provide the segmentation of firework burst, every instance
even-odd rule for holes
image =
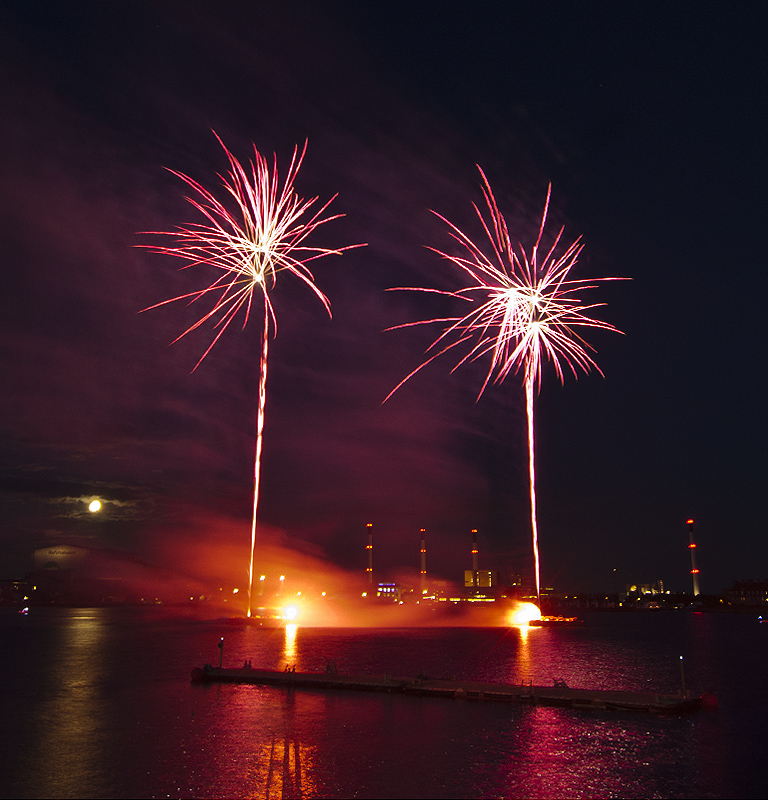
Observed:
[[[478,394],[478,399],[491,382],[500,383],[512,372],[522,375],[526,394],[531,520],[536,590],[540,597],[540,581],[534,447],[534,393],[540,389],[542,368],[545,361],[551,362],[561,383],[567,369],[577,378],[579,369],[587,372],[593,368],[603,374],[587,350],[593,350],[577,332],[578,328],[599,328],[619,332],[612,325],[593,318],[587,313],[603,304],[583,304],[579,296],[583,290],[595,288],[595,282],[617,278],[601,278],[587,281],[568,279],[583,247],[579,239],[567,246],[561,246],[563,228],[546,251],[541,247],[549,206],[551,186],[548,191],[537,239],[529,251],[519,244],[515,248],[486,176],[480,168],[487,214],[473,204],[490,246],[483,249],[441,214],[435,214],[448,225],[451,235],[462,248],[462,254],[457,255],[430,248],[443,258],[460,267],[468,284],[457,292],[418,287],[398,287],[394,290],[418,291],[451,296],[471,303],[472,307],[464,316],[426,319],[394,327],[437,324],[444,328],[427,350],[429,357],[397,385],[387,399],[415,374],[437,357],[458,347],[467,350],[451,371],[466,363],[490,354],[488,371]]]
[[[186,198],[206,221],[181,226],[172,231],[151,231],[146,233],[173,237],[175,241],[171,246],[141,245],[155,252],[181,258],[185,263],[181,269],[196,267],[205,269],[214,276],[203,289],[168,299],[149,308],[154,308],[181,300],[190,302],[209,301],[198,320],[177,337],[177,341],[210,321],[217,333],[193,369],[198,367],[231,323],[240,315],[244,329],[256,304],[261,303],[263,312],[262,341],[254,466],[254,483],[249,582],[248,616],[251,615],[254,559],[266,390],[268,348],[270,331],[276,332],[277,322],[270,295],[280,272],[291,274],[302,281],[321,302],[330,315],[330,302],[317,286],[307,262],[357,246],[329,249],[305,244],[305,240],[315,229],[343,215],[327,215],[327,209],[335,197],[316,209],[317,198],[303,199],[295,191],[294,182],[306,152],[306,142],[301,153],[295,148],[285,177],[280,185],[276,156],[271,167],[254,146],[254,158],[244,167],[230,152],[217,136],[229,162],[229,173],[220,176],[223,201],[186,174],[169,170],[193,189],[194,195]]]

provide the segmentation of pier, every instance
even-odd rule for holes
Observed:
[[[623,691],[569,688],[563,680],[554,680],[552,685],[484,683],[471,681],[432,679],[422,675],[414,678],[389,675],[339,675],[330,663],[325,673],[264,670],[247,667],[239,669],[217,667],[207,664],[192,670],[192,682],[222,682],[280,686],[290,689],[384,692],[426,697],[437,697],[458,700],[514,703],[520,705],[539,705],[598,710],[620,710],[678,714],[716,706],[715,696],[709,694],[693,697],[681,693],[677,695]]]

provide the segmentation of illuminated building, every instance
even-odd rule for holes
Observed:
[[[499,584],[498,573],[494,571],[486,570],[465,570],[464,575],[464,584],[465,588],[498,588]]]
[[[735,581],[732,588],[727,592],[731,603],[746,606],[759,606],[768,604],[768,580],[759,581],[751,580],[744,580],[740,581]]]
[[[402,587],[393,582],[382,582],[377,585],[377,598],[394,602],[400,602],[402,594]]]
[[[472,570],[464,570],[464,588],[472,590],[470,593],[476,596],[487,594],[479,590],[492,589],[498,589],[500,583],[498,573],[495,571],[479,569],[479,552],[477,540],[478,529],[471,529],[472,539],[471,556]]]

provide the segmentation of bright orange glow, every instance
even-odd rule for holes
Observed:
[[[699,574],[700,570],[697,568],[695,568],[691,570],[691,574]]]
[[[101,510],[102,504],[98,499],[93,499],[90,503],[88,507],[90,512],[95,513]]]
[[[294,606],[285,607],[283,617],[285,619],[293,621],[298,617],[299,612],[298,608]]]
[[[694,524],[694,520],[691,518],[690,518],[686,520],[686,524],[691,525],[692,525]]]
[[[510,625],[523,626],[527,626],[530,621],[541,619],[541,613],[539,608],[533,603],[525,602],[527,603],[518,603],[510,614],[509,621]]]
[[[698,546],[694,543],[691,543],[687,546],[690,548],[695,548]]]

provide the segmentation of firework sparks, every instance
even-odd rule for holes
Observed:
[[[305,244],[305,240],[316,228],[343,215],[325,215],[335,196],[311,213],[319,198],[303,199],[295,191],[294,182],[306,152],[306,142],[300,154],[296,146],[281,188],[275,155],[271,171],[267,161],[254,146],[254,158],[245,168],[218,139],[230,163],[227,176],[219,175],[224,193],[223,201],[187,175],[169,170],[194,190],[194,196],[186,198],[206,221],[178,227],[175,231],[152,231],[146,233],[175,237],[172,246],[140,245],[153,251],[183,259],[183,269],[194,267],[208,268],[215,277],[201,290],[169,299],[150,307],[154,308],[181,300],[192,303],[208,299],[209,305],[196,322],[176,338],[175,342],[211,320],[217,333],[193,369],[198,367],[236,317],[241,316],[244,329],[249,319],[255,302],[263,302],[262,342],[254,466],[254,483],[249,582],[248,614],[250,618],[266,390],[268,346],[271,328],[276,333],[277,323],[270,296],[279,272],[286,272],[301,280],[319,299],[330,315],[330,301],[316,285],[308,262],[327,255],[337,254],[359,245],[330,249]]]
[[[430,248],[443,258],[460,267],[468,281],[464,288],[454,291],[415,287],[398,287],[394,290],[416,291],[441,294],[471,302],[472,308],[465,316],[427,319],[401,325],[394,328],[440,323],[444,329],[427,350],[429,357],[397,385],[388,398],[432,360],[462,345],[467,350],[451,371],[465,363],[490,354],[490,363],[487,374],[478,394],[478,399],[491,382],[500,383],[512,372],[522,374],[526,395],[526,401],[531,520],[536,590],[540,597],[540,581],[534,447],[534,393],[540,389],[543,361],[551,362],[561,383],[567,369],[577,378],[579,369],[587,372],[593,368],[603,374],[588,352],[591,348],[576,331],[581,327],[599,328],[619,332],[612,325],[593,318],[587,312],[603,304],[583,304],[578,294],[583,290],[595,288],[595,281],[616,279],[573,280],[568,277],[583,248],[579,239],[566,247],[561,246],[562,228],[548,250],[540,249],[549,207],[551,185],[548,191],[537,239],[529,252],[520,244],[515,248],[486,176],[480,168],[487,216],[473,203],[490,245],[490,255],[453,224],[435,212],[449,227],[451,235],[462,247],[463,255],[457,255]]]

